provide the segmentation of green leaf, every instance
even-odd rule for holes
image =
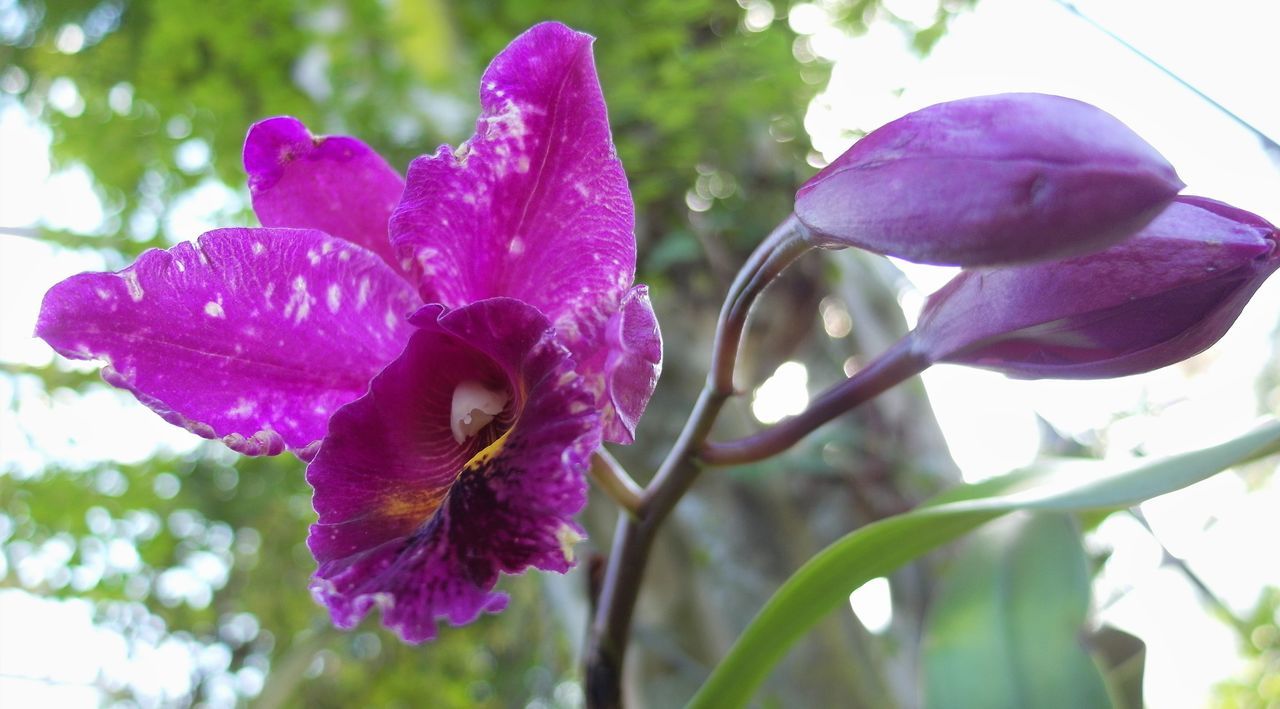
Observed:
[[[1206,449],[1121,467],[1116,462],[1074,461],[1039,470],[1026,471],[976,485],[962,486],[915,510],[870,524],[836,541],[805,564],[771,597],[691,701],[690,707],[735,707],[745,705],[768,673],[794,643],[829,612],[846,604],[850,593],[870,579],[881,576],[995,518],[1018,509],[1073,511],[1129,505],[1184,487],[1235,465],[1280,451],[1280,421],[1274,420],[1236,439]]]
[[[972,537],[946,573],[924,630],[925,708],[947,706],[1013,708],[1033,705],[1047,709],[1111,706],[1100,671],[1080,642],[1090,599],[1090,576],[1080,535],[1072,519],[1062,512],[1014,516],[988,526]]]

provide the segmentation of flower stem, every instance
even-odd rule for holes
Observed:
[[[634,481],[617,460],[605,448],[600,448],[595,453],[589,470],[589,474],[593,482],[618,505],[633,515],[637,514],[641,508],[643,490]]]
[[[785,451],[817,428],[855,407],[871,399],[895,385],[921,372],[932,363],[915,349],[910,332],[868,365],[849,378],[825,391],[801,413],[744,438],[726,442],[705,442],[699,451],[698,458],[707,465],[719,466],[747,463],[762,460]]]
[[[734,369],[749,310],[763,289],[791,263],[812,247],[804,240],[806,230],[793,215],[777,227],[753,253],[733,282],[721,311],[714,340],[711,369],[706,382],[677,441],[644,493],[637,513],[620,515],[589,637],[585,658],[586,704],[593,709],[621,707],[623,667],[633,613],[653,539],[662,522],[693,483],[702,467],[696,458],[726,400],[736,392],[733,383]]]

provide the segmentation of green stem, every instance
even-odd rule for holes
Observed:
[[[589,472],[592,481],[619,506],[633,515],[638,513],[641,507],[643,490],[629,475],[618,461],[603,447],[595,452]]]

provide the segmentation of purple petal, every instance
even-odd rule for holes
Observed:
[[[519,573],[531,567],[562,572],[573,566],[571,544],[583,535],[571,518],[586,502],[585,468],[600,440],[598,415],[546,317],[519,301],[500,297],[447,312],[440,306],[426,306],[412,318],[419,326],[402,355],[373,380],[369,393],[334,414],[328,435],[307,471],[319,517],[307,541],[319,564],[312,590],[340,627],[351,628],[374,606],[382,608],[383,622],[409,643],[434,638],[438,618],[459,625],[505,606],[505,595],[492,591],[500,573]],[[504,388],[514,396],[505,411],[474,437],[458,443],[450,429],[451,403],[460,383],[475,380],[490,388]]]
[[[410,266],[420,275],[423,300],[453,307],[495,296],[515,297],[541,310],[557,328],[563,341],[577,354],[591,349],[635,276],[634,210],[625,176],[611,140],[606,111],[591,52],[591,37],[550,22],[529,29],[493,60],[481,82],[482,113],[474,137],[454,151],[443,145],[435,155],[419,158],[411,165],[404,198],[391,220],[392,239],[401,252],[414,255]]]
[[[627,292],[618,311],[610,318],[600,348],[585,360],[579,370],[593,390],[598,391],[597,403],[604,420],[604,437],[607,441],[630,444],[634,441],[635,428],[657,384],[662,368],[662,341],[658,323],[649,299],[647,286],[637,285]]]
[[[404,315],[420,304],[412,288],[372,254],[345,241],[311,230],[259,229],[221,229],[204,234],[197,242],[144,253],[135,264],[118,273],[83,273],[59,283],[45,296],[36,334],[69,359],[105,359],[104,380],[129,391],[170,422],[208,438],[220,437],[233,449],[252,456],[304,449],[324,435],[327,418],[339,407],[364,393],[370,379],[400,352],[412,329]]]
[[[300,121],[291,117],[274,117],[251,126],[245,143],[243,159],[249,182],[254,210],[263,226],[317,229],[359,245],[377,254],[398,271],[401,267],[389,240],[388,221],[402,194],[404,183],[400,175],[379,155],[358,139],[340,136],[313,136]]]

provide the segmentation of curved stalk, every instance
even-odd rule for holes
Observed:
[[[623,667],[633,613],[654,536],[675,505],[693,483],[702,468],[696,458],[726,400],[736,392],[733,383],[734,369],[749,310],[765,287],[799,256],[813,248],[804,240],[808,232],[793,215],[777,227],[752,254],[732,284],[721,311],[714,340],[711,369],[707,381],[677,441],[642,496],[638,513],[620,515],[584,657],[586,705],[593,708],[621,707]]]
[[[705,442],[697,456],[706,465],[719,466],[747,463],[762,460],[781,453],[821,426],[853,408],[877,396],[893,386],[921,372],[931,364],[930,360],[915,350],[910,332],[871,363],[847,379],[824,392],[801,413],[744,438],[725,442]]]
[[[594,454],[589,471],[590,478],[607,496],[625,510],[634,515],[638,513],[641,507],[643,490],[629,475],[618,461],[605,448],[600,448]]]

